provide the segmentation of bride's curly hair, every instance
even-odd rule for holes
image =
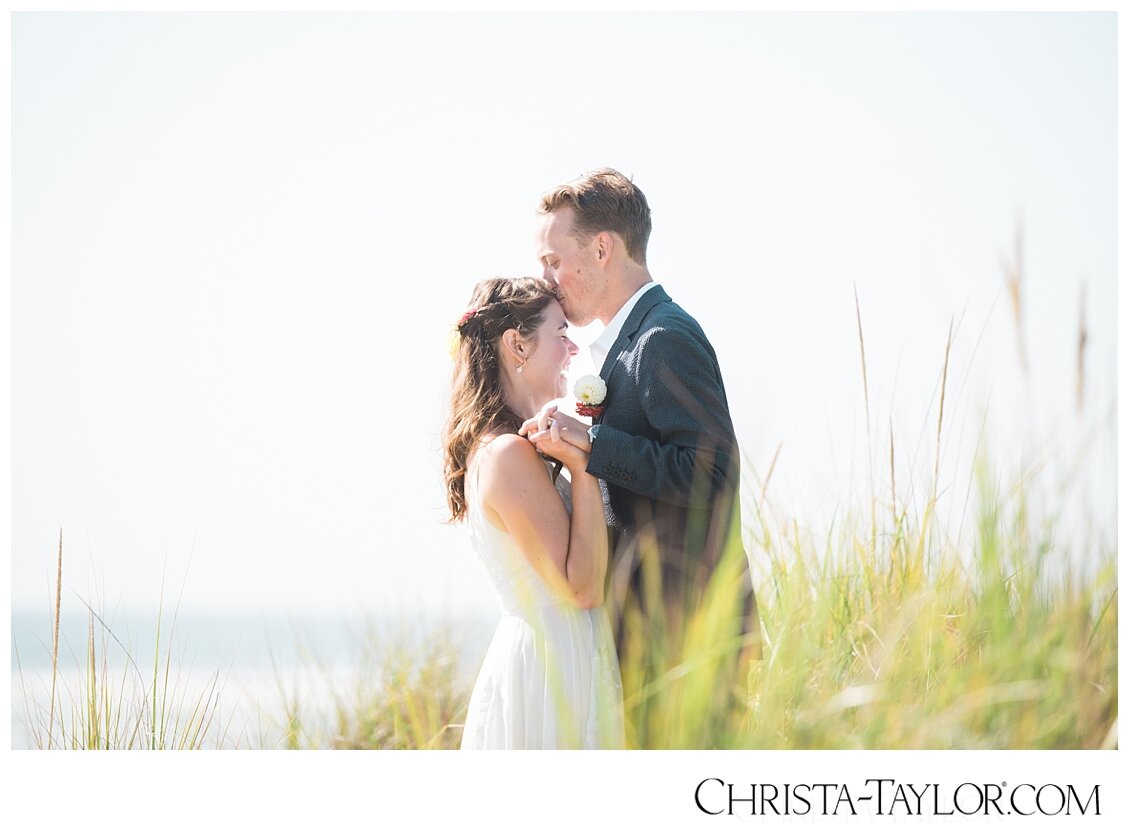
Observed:
[[[513,328],[526,340],[532,340],[543,319],[546,307],[558,297],[555,288],[545,280],[526,277],[513,279],[496,278],[480,282],[476,285],[466,312],[458,323],[459,340],[455,356],[449,416],[443,431],[444,473],[451,522],[464,520],[466,513],[465,480],[468,458],[473,447],[486,432],[517,432],[523,421],[505,403],[499,366],[500,338],[506,330]]]

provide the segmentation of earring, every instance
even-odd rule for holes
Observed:
[[[520,365],[516,365],[516,371],[519,376],[522,372],[526,362],[524,360]]]

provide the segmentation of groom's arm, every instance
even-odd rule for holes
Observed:
[[[678,321],[654,327],[642,334],[634,350],[630,369],[645,422],[654,431],[648,435],[631,434],[610,424],[602,424],[592,448],[587,471],[608,482],[644,496],[692,509],[708,509],[721,492],[735,492],[740,474],[736,439],[717,362],[705,336]]]

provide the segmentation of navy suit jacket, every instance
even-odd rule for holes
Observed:
[[[623,642],[623,604],[634,599],[646,619],[654,607],[646,592],[644,566],[649,555],[658,559],[667,620],[677,620],[698,605],[709,579],[724,552],[738,550],[744,561],[736,595],[742,598],[743,632],[759,634],[759,621],[746,557],[740,544],[739,489],[740,459],[717,356],[698,323],[657,286],[642,296],[627,319],[599,374],[608,387],[599,431],[593,444],[587,471],[600,479],[607,521],[613,532],[613,555],[609,577],[609,598],[619,646]]]

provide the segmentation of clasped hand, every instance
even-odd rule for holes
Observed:
[[[577,466],[582,470],[586,466],[591,446],[588,436],[588,427],[577,419],[558,410],[555,404],[551,403],[544,406],[536,415],[525,422],[519,430],[519,434],[526,437],[534,444],[538,451],[563,463],[573,472]]]

